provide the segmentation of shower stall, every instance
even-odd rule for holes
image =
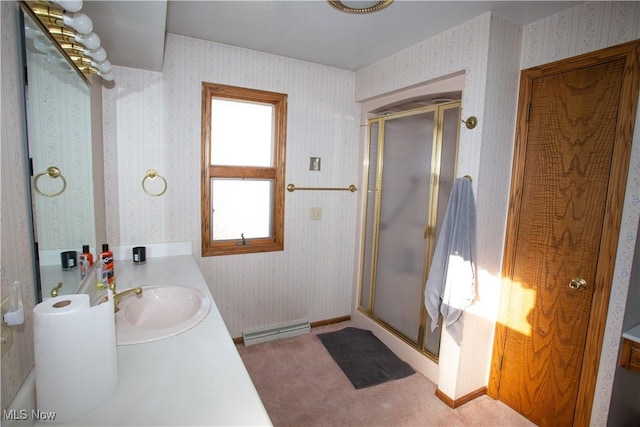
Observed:
[[[440,344],[440,327],[432,333],[423,301],[424,289],[436,242],[455,177],[460,117],[460,100],[398,112],[384,113],[368,120],[368,171],[366,175],[366,201],[363,236],[363,246],[358,309],[376,322],[433,359],[437,361]]]

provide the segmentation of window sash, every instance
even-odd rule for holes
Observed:
[[[211,156],[212,164],[230,166],[273,167],[273,147],[274,143],[273,132],[275,110],[273,104],[251,102],[218,98],[212,98],[211,103]]]
[[[212,229],[211,240],[216,241],[233,241],[238,244],[245,245],[252,240],[273,238],[273,180],[254,180],[219,178],[211,178],[211,193]],[[257,212],[262,212],[261,216],[251,215]]]

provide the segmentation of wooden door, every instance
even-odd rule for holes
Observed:
[[[501,316],[497,326],[489,394],[501,400],[540,426],[586,425],[589,421],[613,272],[638,93],[638,61],[640,43],[631,43],[522,72],[517,137],[503,270],[506,286]]]

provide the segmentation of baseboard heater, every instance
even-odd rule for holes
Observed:
[[[298,321],[295,322],[271,326],[266,328],[243,332],[243,341],[245,346],[266,342],[278,339],[286,338],[304,334],[309,332],[311,328],[309,321]]]

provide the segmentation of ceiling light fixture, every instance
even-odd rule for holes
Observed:
[[[359,0],[349,1],[327,0],[330,5],[339,10],[346,13],[357,14],[363,14],[377,12],[389,6],[394,0],[366,1]]]

